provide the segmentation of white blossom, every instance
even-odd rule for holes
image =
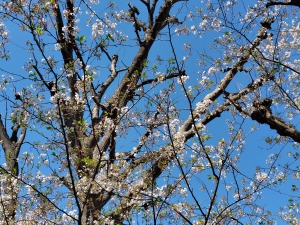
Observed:
[[[268,178],[268,174],[264,172],[257,172],[255,176],[255,178],[256,178],[258,182],[262,182],[266,180]]]

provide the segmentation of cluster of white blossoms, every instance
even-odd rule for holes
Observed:
[[[52,67],[50,68],[55,68],[57,64],[57,61],[53,58],[55,57],[49,56],[45,59],[44,57],[41,61],[41,64],[47,65]]]
[[[0,56],[1,58],[5,58],[7,55],[7,53],[5,49],[5,45],[8,44],[8,43],[10,39],[9,33],[7,29],[6,28],[6,27],[2,21],[0,24]]]
[[[7,30],[5,25],[2,21],[0,24],[0,36],[2,40],[2,42],[0,42],[0,46],[7,42],[10,38],[8,34],[8,30]]]
[[[162,82],[165,80],[165,74],[161,72],[157,72],[155,73],[156,75],[157,81],[161,83]]]
[[[197,103],[196,106],[196,110],[199,114],[203,114],[207,109],[212,102],[210,99],[206,99],[202,101]]]
[[[62,99],[66,102],[70,101],[70,96],[68,96],[68,93],[64,92],[60,92],[56,93],[54,96],[50,96],[52,97],[50,98],[52,103],[57,103],[58,100]]]
[[[180,84],[184,85],[189,78],[189,76],[185,75],[177,78],[177,83]]]
[[[262,182],[266,180],[267,178],[268,180],[268,174],[264,172],[257,172],[255,176],[255,178],[256,178],[258,182]]]
[[[98,37],[101,37],[104,33],[104,27],[103,22],[98,19],[97,18],[96,23],[95,22],[92,26],[92,38],[95,39]]]
[[[215,73],[220,71],[218,69],[214,67],[210,67],[207,73],[208,73],[208,75],[214,74]]]

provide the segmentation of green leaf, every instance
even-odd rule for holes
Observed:
[[[85,35],[80,36],[82,37],[76,37],[75,40],[79,42],[82,42],[86,40],[86,39]]]
[[[80,38],[80,41],[84,41],[86,38],[83,34]]]
[[[43,35],[44,31],[41,25],[38,25],[35,30],[38,35]]]
[[[297,188],[299,187],[293,184],[291,189],[293,192],[298,191],[299,188]]]
[[[207,175],[209,180],[214,179],[214,176],[212,175]]]
[[[272,139],[270,137],[266,137],[268,138],[265,138],[265,142],[269,144],[272,143]]]
[[[106,36],[106,38],[112,40],[114,43],[114,40],[112,36],[108,33]]]

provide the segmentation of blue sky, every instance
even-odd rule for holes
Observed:
[[[241,171],[251,177],[255,174],[255,166],[259,165],[265,167],[266,160],[269,154],[274,153],[279,153],[283,147],[280,159],[282,165],[287,161],[291,161],[291,159],[287,159],[286,152],[291,151],[295,151],[290,144],[277,145],[269,149],[269,145],[265,143],[265,138],[269,136],[277,136],[276,131],[271,131],[269,127],[265,125],[260,125],[247,119],[242,127],[249,132],[254,123],[261,128],[245,139],[246,143],[244,152],[239,165]],[[211,66],[212,62],[204,66],[197,65],[197,60],[200,52],[205,52],[214,59],[223,55],[222,49],[213,49],[210,47],[214,39],[222,35],[223,30],[220,32],[207,32],[200,40],[199,35],[192,34],[179,36],[174,33],[176,26],[172,26],[171,30],[173,33],[172,38],[176,47],[176,53],[180,62],[184,56],[187,56],[189,52],[183,49],[183,43],[190,43],[192,47],[191,51],[192,55],[185,61],[185,69],[190,78],[186,85],[187,87],[194,84],[202,72],[206,70]],[[24,32],[21,32],[13,22],[6,22],[6,25],[10,32],[12,39],[8,47],[11,52],[11,59],[7,61],[2,60],[0,63],[0,68],[26,77],[29,74],[21,68],[28,59],[27,46],[25,46],[25,40],[30,37]],[[108,50],[110,55],[119,54],[119,60],[116,68],[120,69],[129,65],[137,50],[136,42],[134,40],[123,46],[111,46]],[[212,138],[206,144],[216,146],[221,138],[228,139],[229,137],[227,126],[225,120],[228,114],[227,112],[219,118],[207,125],[207,131],[212,134]],[[155,63],[158,55],[163,59],[173,57],[167,34],[162,34],[159,38],[160,40],[154,44],[149,56],[149,67]],[[263,192],[263,198],[261,201],[268,209],[277,211],[278,207],[287,204],[287,200],[289,196],[279,194],[275,195],[276,192],[266,189]],[[182,109],[180,119],[183,120],[188,116],[188,106],[185,99],[184,94],[179,85],[177,85],[176,94],[172,96],[178,103],[178,107]],[[135,146],[137,141],[136,130],[129,131],[128,137],[124,137],[118,145],[121,151],[129,151]],[[228,91],[236,92],[241,88],[245,87],[251,79],[247,73],[240,73],[237,77],[235,82],[228,88]],[[106,67],[110,64],[103,54],[100,60],[91,61],[92,66],[103,67],[100,71],[99,80],[103,81],[109,73]],[[85,16],[83,12],[80,24],[80,31],[79,35],[85,35],[88,42],[91,42],[91,28],[84,25]],[[133,38],[134,27],[129,23],[119,24],[118,27],[124,33],[129,35],[129,39]],[[195,21],[189,21],[184,13],[178,13],[179,20],[184,20],[189,27],[200,22],[202,18],[195,18]],[[197,7],[204,6],[198,1],[191,1],[183,8],[183,12],[187,12]],[[102,1],[95,9],[99,16],[103,16],[107,6],[106,2]],[[285,192],[292,185],[300,182],[292,180],[281,186],[278,190]],[[27,142],[33,142],[40,138],[37,134],[28,132],[26,139]],[[20,91],[24,85],[30,85],[30,81],[23,80],[14,84],[17,91]],[[117,5],[116,11],[123,9],[128,10],[127,1],[119,1]],[[32,151],[38,158],[38,152],[32,149],[29,144],[24,144],[21,153],[25,151]],[[121,80],[123,74],[120,74],[116,80],[115,84],[109,89],[111,94],[113,91]],[[14,86],[11,85],[7,90],[7,94],[13,101]],[[249,39],[253,40],[256,34],[257,27],[254,27],[251,33],[249,31]],[[239,4],[233,13],[244,12],[243,6]],[[60,54],[52,50],[47,53],[50,55],[61,58]],[[214,75],[216,80],[221,80],[225,73],[218,73]],[[166,65],[164,64],[157,69],[162,72],[166,72]],[[144,6],[138,1],[132,1],[139,9]],[[206,90],[196,100],[201,100],[209,90]],[[244,1],[245,7],[257,1]],[[199,188],[197,182],[191,184],[196,191]],[[0,112],[4,115],[5,111],[5,107],[1,105]],[[141,14],[139,18],[143,18],[145,11],[140,10]],[[176,6],[172,13],[176,14],[179,9]],[[148,76],[150,77],[154,76],[149,68]],[[153,92],[160,88],[166,87],[160,84]],[[1,155],[0,162],[3,163],[3,155]],[[2,70],[1,74],[8,74]],[[46,174],[50,171],[42,170]],[[202,176],[204,182],[207,177]],[[13,80],[19,80],[16,76]],[[138,106],[142,106],[142,101]],[[224,29],[225,32],[230,29]],[[163,184],[163,180],[159,181]]]

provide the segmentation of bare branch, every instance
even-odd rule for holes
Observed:
[[[289,2],[275,2],[271,0],[272,1],[269,1],[266,5],[267,8],[271,6],[278,5],[292,6],[296,6],[300,7],[300,2],[297,0],[292,0]]]
[[[162,78],[157,77],[153,79],[149,79],[141,82],[141,83],[136,85],[136,90],[143,86],[147,85],[148,84],[157,83],[155,82],[161,81],[161,82],[172,78],[179,77],[185,75],[185,71],[180,71],[177,73],[172,73]]]
[[[296,129],[290,125],[288,125],[285,121],[278,117],[272,115],[272,111],[270,107],[272,103],[272,99],[264,99],[261,101],[256,101],[252,104],[255,108],[255,109],[251,114],[251,118],[262,124],[267,124],[271,127],[269,128],[276,130],[278,134],[282,136],[286,136],[291,138],[296,142],[300,143],[300,132]]]

